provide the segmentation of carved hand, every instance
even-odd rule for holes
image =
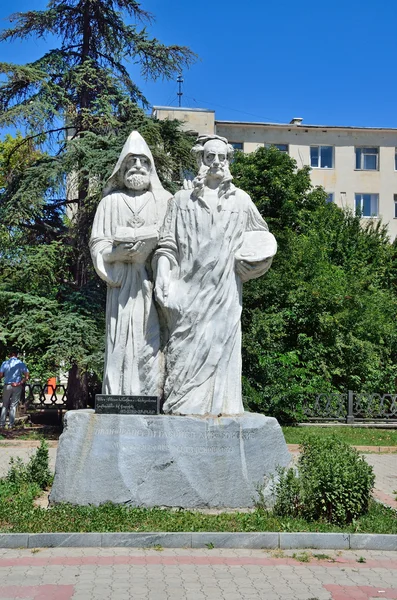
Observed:
[[[170,280],[170,270],[171,266],[169,261],[167,257],[161,256],[158,261],[157,270],[156,282],[155,287],[155,295],[156,299],[160,305],[165,306],[167,305],[168,296]]]
[[[250,262],[237,260],[236,263],[235,268],[238,275],[243,279],[248,276],[253,271],[257,269],[257,265],[249,263]]]
[[[136,255],[143,250],[145,242],[139,241],[135,243],[121,243],[111,248],[104,253],[104,257],[107,262],[133,262]]]
[[[191,180],[185,179],[184,178],[183,185],[183,189],[188,190],[194,189],[193,188],[193,184]]]

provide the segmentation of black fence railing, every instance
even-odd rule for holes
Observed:
[[[308,422],[315,421],[319,422],[332,421],[350,423],[370,421],[383,422],[397,422],[397,394],[357,393],[350,390],[345,393],[319,393],[308,396],[302,406],[304,417]],[[24,388],[21,400],[25,405],[27,411],[44,410],[51,409],[61,411],[67,409],[67,386],[63,384],[51,385],[39,383],[26,383]],[[93,389],[89,399],[89,405],[94,406],[95,391]],[[0,395],[2,390],[0,385]]]
[[[55,409],[60,410],[66,408],[67,394],[67,387],[62,384],[57,384],[56,386],[50,385],[43,385],[40,383],[29,383],[25,385],[25,403],[28,410],[37,409]]]
[[[349,423],[371,421],[377,421],[388,422],[397,421],[397,394],[357,393],[350,390],[346,393],[320,393],[308,398],[303,405],[303,411],[305,416],[308,421],[337,421]]]
[[[56,386],[39,383],[28,383],[23,386],[20,403],[25,405],[27,410],[53,409],[60,410],[66,408],[67,398],[67,386],[58,383]],[[3,384],[0,384],[0,403],[3,388]]]

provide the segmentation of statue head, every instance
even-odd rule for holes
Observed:
[[[157,174],[152,154],[145,140],[137,131],[133,131],[129,136],[125,143],[113,172],[104,189],[103,196],[105,196],[116,191],[127,190],[143,191],[148,190],[152,191],[154,195],[165,192]]]
[[[123,162],[120,171],[120,175],[124,186],[131,190],[142,191],[149,189],[150,181],[151,164],[148,157],[142,154],[129,154]]]
[[[230,172],[229,165],[231,159],[234,151],[233,147],[227,142],[226,138],[214,135],[209,135],[205,136],[200,136],[192,150],[196,155],[199,168],[199,172],[197,176],[193,181],[193,188],[196,196],[201,196],[205,184],[217,188],[219,197],[223,196],[227,197],[234,192],[235,188],[232,183],[232,176]]]

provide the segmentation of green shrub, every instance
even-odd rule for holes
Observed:
[[[49,458],[48,445],[46,441],[42,440],[39,447],[34,455],[32,456],[27,465],[29,481],[37,484],[43,489],[47,487],[52,481],[53,477],[49,469]]]
[[[19,456],[15,458],[11,457],[9,463],[9,469],[5,479],[8,483],[13,484],[16,486],[19,486],[27,482],[26,465]]]
[[[46,488],[52,481],[53,477],[49,469],[49,460],[48,445],[46,441],[42,440],[40,445],[36,452],[29,460],[26,464],[18,457],[16,459],[12,458],[10,460],[10,466],[6,478],[7,481],[18,486],[25,484],[35,484],[42,489]]]
[[[293,517],[301,513],[301,505],[300,482],[295,469],[292,468],[288,469],[280,469],[278,473],[278,480],[275,486],[276,503],[273,508],[274,515],[285,517]]]
[[[327,439],[319,436],[309,435],[303,442],[301,446],[301,452],[296,471],[290,469],[281,474],[279,481],[275,487],[276,500],[274,510],[277,515],[284,516],[302,517],[308,520],[323,520],[340,525],[350,523],[367,512],[370,498],[375,478],[372,467],[366,463],[356,450],[333,436]]]

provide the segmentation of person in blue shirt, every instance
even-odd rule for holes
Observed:
[[[11,430],[14,426],[16,410],[21,397],[22,389],[24,384],[29,378],[29,372],[25,363],[19,359],[17,350],[11,350],[9,359],[2,363],[0,369],[0,379],[4,376],[4,385],[2,401],[3,403],[0,418],[0,428],[4,428],[6,419],[7,412],[9,411],[9,427]]]

